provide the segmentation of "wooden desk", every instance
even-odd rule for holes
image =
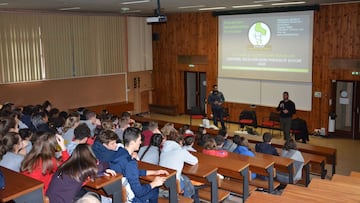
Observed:
[[[16,202],[35,202],[39,203],[44,202],[43,193],[43,189],[44,185],[42,182],[24,175],[14,171],[8,169],[0,166],[0,169],[3,174],[5,178],[5,189],[0,190],[0,198],[1,202],[7,202],[13,200]]]
[[[320,176],[323,180],[324,179],[326,175],[325,166],[326,162],[326,158],[327,157],[318,155],[302,152],[302,156],[303,156],[305,160],[309,160],[311,167],[313,172],[317,173],[319,170]]]
[[[332,166],[332,175],[335,174],[336,170],[336,164],[337,164],[336,160],[337,154],[337,150],[334,148],[332,148],[320,146],[310,145],[312,144],[297,143],[297,145],[298,149],[302,152],[306,152],[306,153],[318,155],[326,157],[326,163],[331,164]],[[238,134],[247,138],[249,142],[255,143],[259,143],[262,142],[262,137],[258,136],[254,136],[245,134]],[[282,148],[284,144],[284,141],[280,140],[273,139],[272,141],[272,145],[278,148]]]
[[[266,154],[262,153],[254,152],[256,157],[271,161],[275,162],[274,163],[274,166],[277,171],[280,171],[285,172],[289,174],[289,183],[292,184],[293,184],[294,169],[293,166],[294,160],[288,158]]]
[[[228,157],[232,159],[241,161],[247,163],[249,163],[250,167],[249,167],[251,171],[255,173],[260,175],[267,176],[268,178],[268,185],[269,193],[272,193],[274,189],[274,176],[275,178],[274,162],[269,160],[264,159],[259,157],[252,157],[239,154],[231,152],[228,152]]]
[[[198,158],[199,162],[199,163],[203,164],[204,163],[208,165],[213,166],[218,168],[218,173],[225,176],[240,180],[242,180],[243,198],[245,200],[248,198],[249,194],[249,164],[238,160],[234,160],[230,158],[226,157],[223,158],[207,155],[200,152],[193,152],[192,154]]]
[[[161,170],[159,169],[165,170],[169,172],[169,174],[170,175],[166,176],[166,180],[163,185],[169,189],[169,202],[172,203],[177,203],[178,201],[178,196],[177,198],[178,193],[177,193],[176,174],[176,170],[174,170],[167,168],[159,166],[144,162],[140,161],[138,161],[138,165],[139,169],[148,170]],[[156,176],[145,176],[141,178],[149,182],[153,181],[155,177]]]
[[[218,193],[217,172],[217,168],[203,163],[198,162],[200,163],[197,164],[192,166],[185,163],[182,173],[189,177],[192,181],[193,180],[200,182],[206,182],[210,184],[211,192],[211,203],[217,203],[218,201]],[[197,197],[195,197],[195,201],[196,200],[200,199]]]
[[[104,176],[96,178],[94,181],[90,181],[86,183],[85,187],[92,191],[93,191],[100,194],[104,194],[104,191],[107,196],[112,196],[112,201],[118,203],[124,202],[122,200],[122,180],[121,180],[123,176],[120,174],[115,175],[117,176]]]

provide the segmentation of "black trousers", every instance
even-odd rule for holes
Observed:
[[[216,124],[218,123],[218,119],[220,120],[222,128],[225,129],[225,126],[223,118],[224,114],[223,116],[223,108],[212,108],[213,118],[213,122],[215,126],[219,126]]]

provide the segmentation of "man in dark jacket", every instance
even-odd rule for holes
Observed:
[[[225,126],[223,118],[223,104],[225,101],[225,99],[222,93],[223,92],[218,91],[218,87],[217,85],[213,85],[213,89],[209,96],[208,97],[208,102],[211,106],[213,117],[213,122],[216,127],[217,125],[217,119],[219,119],[221,123],[222,129],[225,129]]]

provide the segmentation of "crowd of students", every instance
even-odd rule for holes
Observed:
[[[191,198],[194,194],[194,187],[188,177],[182,174],[184,164],[196,165],[199,159],[190,152],[196,152],[194,145],[202,147],[202,153],[220,157],[227,157],[229,152],[233,152],[250,156],[256,156],[250,149],[246,138],[237,135],[229,139],[226,130],[220,130],[216,138],[208,135],[205,128],[199,127],[198,132],[192,132],[186,124],[180,129],[175,129],[171,123],[166,124],[161,130],[156,122],[139,124],[132,120],[129,113],[125,111],[121,116],[111,115],[105,110],[99,115],[82,107],[75,112],[64,112],[52,107],[50,101],[45,101],[42,105],[18,107],[10,103],[2,105],[0,113],[0,165],[44,182],[44,194],[49,198],[50,202],[82,202],[81,197],[93,199],[81,188],[86,182],[102,175],[113,175],[120,172],[123,176],[122,182],[126,190],[127,202],[157,202],[160,187],[166,179],[162,176],[169,173],[165,170],[140,170],[137,165],[138,160],[176,170],[176,177],[179,182],[181,194]],[[300,179],[302,166],[304,161],[293,140],[288,140],[279,156],[295,159],[295,181]],[[255,146],[256,151],[278,156],[280,154],[271,145],[271,134],[265,132],[263,136],[264,142]],[[150,184],[140,184],[139,176],[156,175],[155,179]],[[279,172],[277,176],[279,181],[286,183],[288,179],[287,175]],[[252,178],[256,178],[256,174],[252,174]]]

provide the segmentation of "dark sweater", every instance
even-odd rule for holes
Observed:
[[[261,143],[257,143],[255,146],[255,151],[258,152],[262,153],[267,154],[278,156],[279,156],[278,152],[277,151],[272,145],[265,142]]]
[[[63,174],[58,174],[61,172],[57,171],[52,177],[51,181],[47,190],[46,194],[49,198],[50,199],[50,203],[69,203],[74,202],[74,200],[78,193],[80,192],[81,188],[84,183],[80,182],[78,182],[70,177],[69,175]],[[109,166],[107,163],[103,162],[99,162],[98,167],[98,175],[102,175]]]
[[[53,175],[47,191],[46,194],[48,196],[51,203],[70,203],[74,202],[74,199],[81,188],[83,183],[82,182],[78,182],[67,175],[65,174],[59,175],[59,171]]]

